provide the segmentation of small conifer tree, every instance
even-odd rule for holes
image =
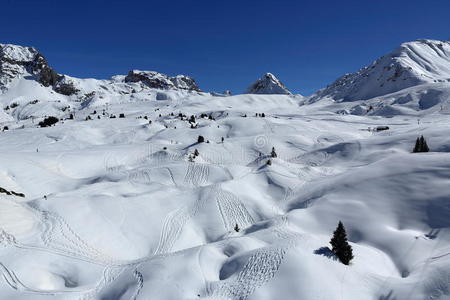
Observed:
[[[275,152],[275,148],[273,147],[271,152],[271,156],[272,158],[276,158],[277,157],[277,153]]]
[[[417,138],[416,141],[413,151],[413,153],[415,153],[420,152],[421,147],[420,142],[420,138]]]
[[[343,264],[348,265],[353,258],[354,257],[352,251],[352,249],[347,240],[347,235],[344,227],[341,221],[340,220],[336,229],[333,234],[333,236],[330,242],[332,246],[332,251],[338,258]]]
[[[240,229],[237,223],[236,224],[234,228],[235,231],[238,232],[240,231]]]
[[[429,152],[429,148],[425,139],[423,136],[423,134],[420,139],[421,146],[422,146],[421,150],[423,150],[420,152]]]

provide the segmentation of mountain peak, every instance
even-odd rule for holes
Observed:
[[[337,79],[333,84],[313,95],[312,100],[328,97],[337,100],[348,101],[365,100],[399,91],[403,89],[421,84],[427,83],[450,82],[450,42],[446,41],[428,40],[418,40],[416,41],[403,43],[393,51],[375,61],[370,65],[350,74],[347,74]]]
[[[38,82],[47,87],[50,86],[54,86],[58,81],[60,77],[54,70],[50,68],[45,58],[33,47],[26,47],[8,44],[0,44],[0,91],[5,91],[13,80],[19,77],[29,75],[35,78]]]
[[[290,95],[292,94],[284,84],[279,80],[271,73],[266,73],[259,79],[248,88],[246,92],[248,94],[283,94]]]

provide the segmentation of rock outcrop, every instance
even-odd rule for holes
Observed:
[[[184,90],[201,91],[193,78],[183,75],[178,75],[174,77],[170,77],[164,74],[157,72],[153,71],[149,71],[131,70],[125,78],[125,82],[131,82],[135,83],[137,82],[141,82],[148,87],[152,88],[161,89],[180,89]]]

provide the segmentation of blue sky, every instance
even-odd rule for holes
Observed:
[[[204,91],[220,91],[229,89],[236,93],[242,92],[248,85],[266,72],[272,72],[294,92],[308,95],[330,83],[343,74],[355,71],[390,51],[403,42],[423,38],[446,40],[450,38],[450,1],[418,1],[414,0],[404,1],[319,1],[270,1],[232,0],[224,1],[204,0],[138,1],[93,0],[89,1],[1,0],[0,42],[37,47],[58,72],[79,77],[107,78],[116,74],[124,74],[131,69],[156,70],[170,75],[184,74],[193,76]]]

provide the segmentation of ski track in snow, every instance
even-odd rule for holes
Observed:
[[[137,284],[136,289],[132,297],[131,296],[131,300],[136,300],[138,296],[144,285],[144,279],[142,273],[138,271],[138,267],[137,265],[133,272],[133,275],[136,280]]]
[[[288,222],[286,215],[276,219],[274,226],[269,229],[280,241],[277,245],[271,245],[256,250],[250,256],[241,271],[234,277],[221,281],[208,283],[206,289],[209,298],[216,299],[228,299],[245,300],[256,290],[271,280],[275,275],[279,269],[286,255],[291,248],[294,247],[299,239],[306,239],[303,235],[291,231],[287,228]]]
[[[184,180],[185,184],[194,186],[195,187],[205,185],[209,177],[209,167],[207,164],[189,163],[185,174]]]
[[[218,283],[213,289],[212,295],[213,299],[233,299],[244,300],[248,298],[255,290],[263,285],[273,278],[278,270],[285,256],[288,249],[287,247],[268,247],[266,248],[256,250],[249,258],[247,262],[239,273],[235,279],[227,280]]]
[[[253,218],[247,210],[245,206],[236,196],[229,192],[225,191],[221,189],[219,184],[214,190],[216,197],[216,202],[224,224],[225,230],[228,232],[234,230],[236,223],[242,229],[247,227],[254,223]]]
[[[45,224],[45,229],[42,234],[41,239],[48,248],[72,254],[76,256],[84,257],[96,261],[104,263],[109,263],[113,261],[112,258],[91,246],[78,235],[70,226],[63,217],[54,212],[44,211],[43,210],[42,215],[43,224]]]
[[[180,235],[184,226],[188,220],[194,217],[208,198],[214,188],[208,187],[204,191],[205,195],[201,194],[193,204],[184,206],[173,211],[169,213],[166,217],[161,231],[160,236],[157,247],[154,252],[154,255],[158,255],[165,254],[169,253]]]

